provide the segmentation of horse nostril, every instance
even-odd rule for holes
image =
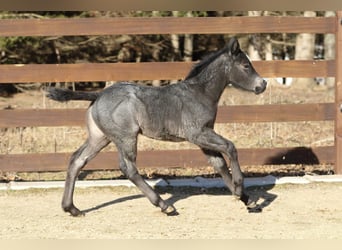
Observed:
[[[258,94],[262,92],[262,88],[258,86],[256,87],[255,88],[255,93]]]

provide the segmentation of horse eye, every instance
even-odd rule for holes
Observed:
[[[244,69],[249,69],[249,64],[244,64],[242,65]]]

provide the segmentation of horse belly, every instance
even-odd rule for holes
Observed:
[[[184,133],[182,127],[181,121],[177,117],[176,115],[172,115],[175,117],[165,117],[167,113],[163,113],[159,112],[156,116],[156,114],[150,115],[152,114],[146,114],[142,117],[140,125],[141,133],[142,134],[148,137],[155,139],[169,141],[173,141],[177,142],[184,141]]]
[[[184,138],[181,138],[168,133],[160,133],[147,132],[141,134],[143,135],[150,138],[163,141],[181,142],[185,140]]]

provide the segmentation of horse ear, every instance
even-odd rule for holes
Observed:
[[[240,46],[238,40],[234,37],[232,38],[231,38],[228,44],[228,50],[231,55],[236,55],[240,50]]]

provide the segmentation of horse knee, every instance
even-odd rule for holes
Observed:
[[[235,146],[232,142],[229,142],[227,146],[228,148],[227,152],[230,159],[233,160],[237,160],[237,150]]]

